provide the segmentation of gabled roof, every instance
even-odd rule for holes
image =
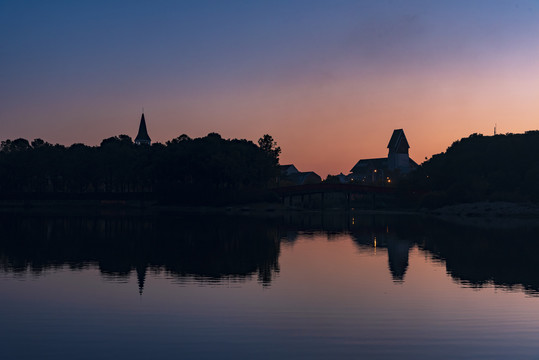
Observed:
[[[288,164],[286,165],[279,165],[279,167],[281,175],[289,175],[294,173],[298,173],[300,171],[292,164]]]
[[[408,143],[405,135],[403,129],[397,129],[395,130],[394,130],[388,145],[387,147],[390,151],[391,152],[393,151],[398,152],[399,149],[402,150],[408,149],[410,147]]]
[[[287,176],[287,179],[291,181],[295,184],[298,185],[302,185],[312,183],[317,183],[321,182],[321,177],[317,174],[314,172],[310,171],[308,172],[301,172],[293,173]]]
[[[353,173],[356,172],[356,173],[364,170],[372,168],[373,169],[383,169],[387,168],[387,158],[375,158],[371,159],[362,159],[356,163],[356,165],[349,171]]]
[[[148,134],[145,120],[144,113],[142,113],[138,133],[135,139],[135,142],[139,141],[146,142],[151,142],[151,140]]]
[[[285,165],[279,165],[279,168],[282,170],[288,170],[290,168],[295,169],[297,170],[295,166],[292,164],[289,164]]]

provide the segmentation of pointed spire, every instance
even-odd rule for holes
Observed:
[[[408,143],[405,135],[403,129],[395,129],[392,135],[389,143],[387,147],[389,149],[389,153],[395,153],[408,154],[408,150],[410,147]]]
[[[145,120],[144,113],[142,113],[138,133],[135,139],[135,144],[141,145],[139,144],[149,145],[151,144],[151,140],[148,134]]]
[[[142,295],[143,293],[144,286],[146,274],[147,267],[145,266],[137,266],[136,268],[138,287],[139,285],[139,294]]]

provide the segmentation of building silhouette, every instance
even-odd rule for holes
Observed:
[[[414,161],[409,158],[409,145],[405,135],[403,129],[396,129],[393,133],[389,143],[387,147],[389,149],[388,156],[388,169],[392,171],[397,170],[404,174],[408,173],[412,170],[413,166],[412,162]]]
[[[144,113],[142,113],[138,133],[135,139],[135,144],[140,145],[151,145],[151,140],[148,134],[145,120]]]
[[[306,172],[301,172],[292,164],[285,165],[279,165],[280,172],[279,185],[284,186],[298,185],[315,184],[320,183],[322,180],[320,176],[314,172],[310,171]]]
[[[363,159],[359,160],[351,170],[351,180],[355,182],[370,183],[389,183],[394,179],[407,174],[419,165],[409,157],[409,145],[405,135],[403,129],[395,129],[387,146],[388,150],[388,157],[384,158]]]

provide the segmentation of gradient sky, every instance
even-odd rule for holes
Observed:
[[[496,122],[499,133],[518,132],[539,128],[539,0],[530,1],[359,1],[336,0],[206,1],[0,1],[0,140],[22,137],[30,140],[39,137],[52,143],[98,145],[103,138],[125,133],[135,138],[143,106],[151,140],[164,142],[185,133],[194,138],[218,131],[224,138],[244,138],[255,141],[265,133],[271,134],[282,148],[281,163],[294,163],[301,171],[314,170],[321,175],[347,173],[360,158],[387,156],[386,147],[393,129],[403,128],[411,145],[410,154],[417,162],[445,150],[453,141],[474,133],[492,134]]]

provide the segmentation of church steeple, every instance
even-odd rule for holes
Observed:
[[[139,288],[139,294],[142,295],[144,287],[145,279],[146,275],[147,267],[146,265],[138,265],[140,266],[136,266],[137,280]]]
[[[407,174],[411,171],[409,155],[409,145],[405,135],[403,129],[395,129],[391,137],[390,141],[387,147],[389,149],[388,158],[388,169],[392,171],[397,170],[403,174]]]
[[[139,145],[143,144],[146,145],[151,145],[151,140],[148,134],[145,120],[144,113],[142,113],[138,133],[135,139],[135,144]]]

